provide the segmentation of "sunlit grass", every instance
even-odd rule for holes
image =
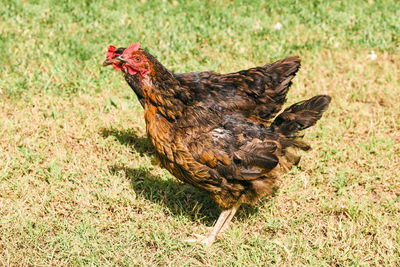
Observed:
[[[198,1],[64,1],[5,1],[0,7],[0,60],[0,263],[4,265],[162,265],[226,266],[235,265],[395,265],[400,263],[400,106],[400,60],[399,49],[400,5],[398,1],[255,1],[245,4],[238,1]],[[291,55],[301,55],[302,67],[290,91],[288,104],[322,93],[333,96],[332,104],[322,120],[304,135],[314,149],[304,154],[300,166],[281,179],[280,188],[274,195],[261,201],[254,207],[242,207],[227,233],[209,249],[179,241],[194,232],[205,233],[218,216],[218,210],[206,195],[184,186],[163,169],[152,165],[152,149],[146,138],[142,108],[120,74],[109,68],[100,68],[108,45],[125,46],[134,41],[139,42],[171,70],[178,72],[209,70],[228,72],[258,65]],[[377,55],[376,61],[369,58],[372,49]],[[274,28],[277,22],[283,26],[279,31]]]

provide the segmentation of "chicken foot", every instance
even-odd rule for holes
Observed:
[[[240,204],[235,206],[230,209],[222,211],[216,223],[212,229],[207,236],[197,235],[199,234],[192,234],[196,237],[192,238],[190,238],[183,240],[186,242],[199,242],[204,244],[207,246],[211,246],[212,244],[215,240],[218,235],[219,234],[225,231],[229,225],[230,222],[238,209],[240,205]]]

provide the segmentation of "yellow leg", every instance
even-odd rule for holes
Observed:
[[[200,235],[194,234],[197,237],[184,240],[187,242],[200,242],[207,245],[207,246],[211,246],[212,244],[215,240],[219,233],[221,233],[225,230],[226,230],[229,225],[229,224],[236,212],[240,205],[240,204],[235,206],[230,209],[222,211],[216,223],[212,229],[206,237]]]
[[[221,228],[219,232],[219,233],[223,233],[228,227],[230,223],[230,222],[236,213],[240,205],[240,204],[236,206],[235,206],[232,208],[229,216],[226,220],[224,224]]]

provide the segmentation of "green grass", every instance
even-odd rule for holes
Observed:
[[[94,265],[249,266],[270,264],[283,265],[400,265],[400,95],[400,1],[253,1],[249,4],[238,1],[144,1],[1,1],[0,10],[0,149],[0,264],[5,265]],[[152,165],[152,149],[146,138],[142,108],[120,74],[109,68],[100,68],[108,45],[125,46],[134,41],[140,42],[171,70],[179,72],[209,70],[228,72],[263,64],[290,55],[301,55],[302,67],[290,91],[288,104],[322,93],[333,96],[332,104],[322,120],[305,134],[314,149],[304,154],[300,166],[281,178],[279,191],[252,207],[242,207],[228,231],[210,248],[182,243],[192,232],[205,233],[218,217],[218,210],[207,196],[180,183],[162,168]],[[372,49],[377,55],[375,62],[366,58]],[[281,30],[273,29],[277,21],[283,25]]]

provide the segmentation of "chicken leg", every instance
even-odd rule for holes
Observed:
[[[238,209],[240,205],[239,203],[238,205],[234,206],[230,209],[222,211],[216,223],[212,229],[206,237],[196,234],[194,234],[195,238],[191,238],[183,240],[189,242],[199,242],[204,244],[207,246],[211,246],[212,244],[215,240],[219,233],[221,233],[226,230],[229,225],[230,222]]]

